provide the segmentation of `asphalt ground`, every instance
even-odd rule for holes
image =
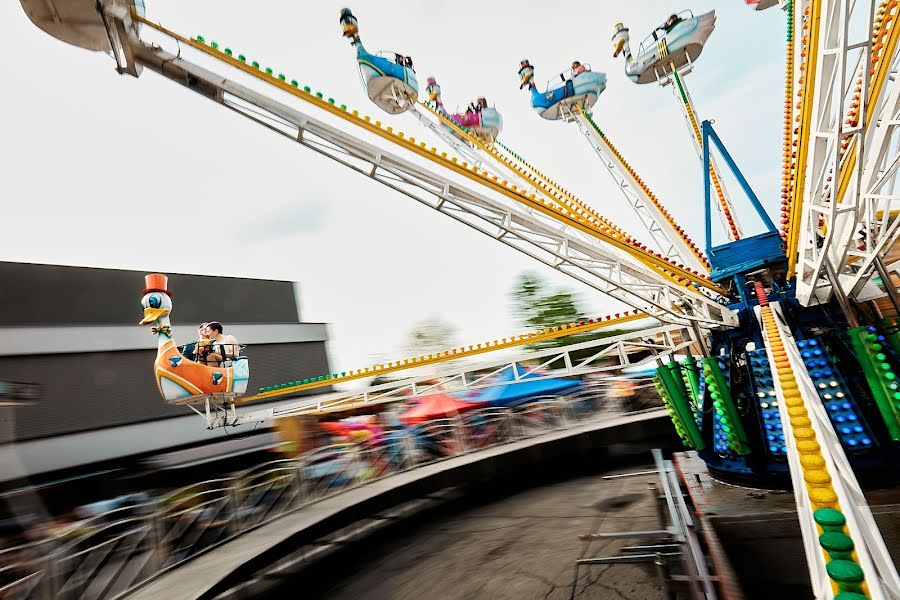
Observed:
[[[638,538],[580,541],[579,534],[602,532],[652,530],[659,526],[655,501],[647,485],[656,475],[604,480],[604,474],[651,470],[651,463],[559,482],[524,491],[452,514],[444,514],[417,524],[390,539],[374,544],[355,554],[353,561],[344,562],[330,584],[317,586],[314,597],[343,600],[437,598],[451,600],[480,598],[503,599],[604,599],[639,600],[665,597],[652,564],[624,564],[575,567],[579,558],[617,555],[621,547],[647,542]]]

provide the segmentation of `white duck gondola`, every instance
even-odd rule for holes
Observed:
[[[687,10],[670,16],[666,23],[655,30],[642,42],[636,54],[631,53],[629,29],[621,23],[616,24],[612,40],[614,45],[614,57],[622,53],[626,61],[626,75],[634,82],[640,84],[655,82],[668,76],[675,70],[679,70],[695,61],[701,53],[707,40],[715,27],[716,16],[714,10],[695,17],[691,11]]]
[[[375,54],[369,53],[364,47],[358,34],[358,22],[349,9],[345,8],[341,10],[340,19],[343,36],[349,38],[352,46],[356,49],[359,68],[369,98],[380,108],[390,114],[397,114],[408,110],[418,99],[418,84],[411,57],[397,53],[381,51]]]
[[[607,80],[605,73],[592,71],[589,65],[578,64],[578,68],[566,71],[559,75],[560,83],[555,79],[548,82],[543,92],[539,91],[534,83],[534,69],[526,59],[520,62],[520,89],[527,86],[531,94],[531,105],[538,114],[548,120],[570,120],[578,108],[586,110],[591,108],[605,89]]]

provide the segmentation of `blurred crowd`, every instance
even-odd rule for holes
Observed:
[[[236,474],[228,474],[179,489],[143,490],[80,506],[43,518],[27,512],[0,522],[0,598],[19,598],[13,591],[52,558],[58,576],[78,590],[89,583],[75,581],[83,557],[104,549],[104,560],[133,561],[138,554],[150,570],[181,561],[246,526],[261,522],[297,503],[400,470],[500,443],[530,436],[586,419],[603,412],[617,413],[657,405],[656,396],[631,380],[585,380],[569,387],[564,394],[527,397],[505,405],[447,395],[438,395],[369,407],[366,414],[311,415],[278,420],[276,428],[281,439],[276,459]]]

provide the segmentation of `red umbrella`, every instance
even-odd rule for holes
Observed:
[[[435,395],[421,398],[419,404],[402,413],[398,418],[408,425],[412,425],[436,419],[449,417],[488,405],[488,402],[475,402],[460,400],[448,395]]]
[[[331,433],[342,436],[346,435],[348,428],[346,424],[338,421],[336,422],[322,422],[319,424],[322,428]]]

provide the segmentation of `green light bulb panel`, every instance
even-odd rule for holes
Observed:
[[[672,362],[667,365],[663,365],[658,368],[656,378],[657,387],[678,433],[686,445],[698,451],[703,450],[705,446],[700,430],[695,421],[691,408],[691,402],[680,372],[681,368],[677,363]]]
[[[722,372],[715,357],[703,358],[700,363],[706,384],[707,397],[711,400],[715,418],[719,420],[722,432],[731,451],[739,455],[747,455],[751,452],[748,439]]]
[[[851,329],[848,333],[852,349],[860,364],[871,392],[890,436],[893,441],[900,441],[900,383],[888,360],[886,349],[886,341],[884,336],[879,335],[876,328],[870,326]]]

